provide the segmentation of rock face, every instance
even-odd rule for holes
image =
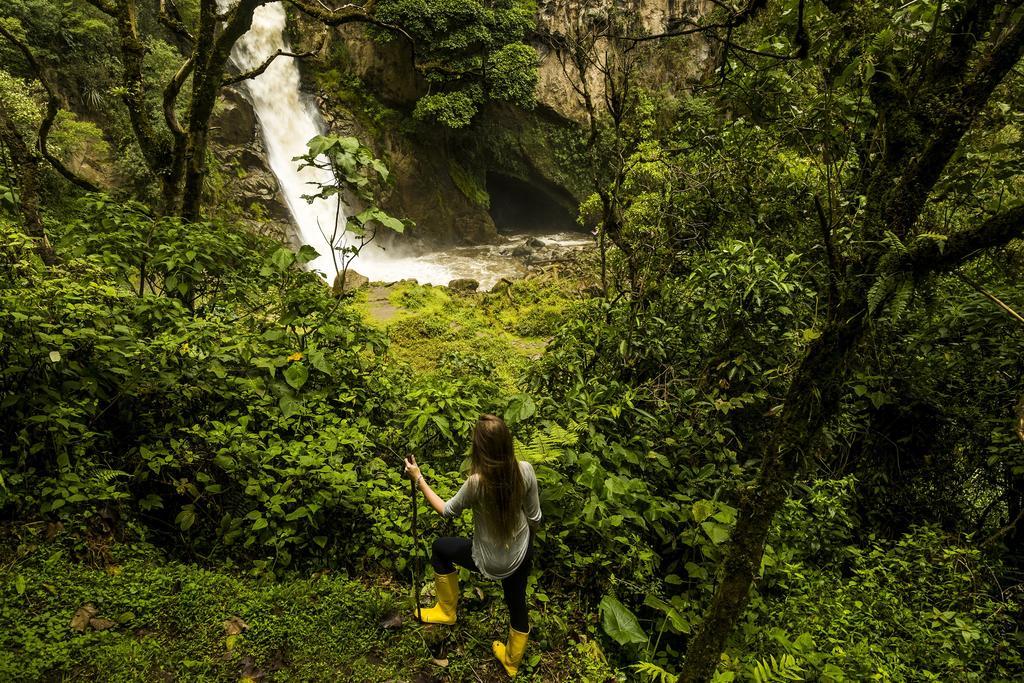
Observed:
[[[591,21],[613,6],[611,0],[538,0],[536,29],[531,39],[539,59],[538,108],[528,112],[494,102],[484,107],[468,131],[454,132],[415,121],[410,114],[418,98],[428,92],[428,85],[414,68],[407,40],[378,41],[362,24],[343,25],[329,31],[320,58],[301,62],[304,89],[315,94],[329,132],[355,136],[389,166],[394,183],[379,202],[386,211],[416,223],[405,235],[384,238],[416,247],[497,242],[498,231],[491,213],[490,178],[504,176],[532,186],[574,218],[579,202],[591,192],[576,169],[568,168],[559,147],[585,117],[582,101],[565,72],[561,50],[577,21]],[[252,206],[258,220],[290,234],[290,212],[265,161],[259,128],[251,107],[240,93],[227,91],[213,122],[222,158],[241,171],[239,179],[229,179],[229,192],[243,206]],[[684,17],[696,17],[712,6],[711,0],[624,0],[613,5],[637,18],[639,30],[659,34]],[[686,50],[676,44],[650,66],[660,81],[693,79],[709,61],[711,51],[698,40]],[[295,50],[309,50],[321,39],[324,28],[293,11],[289,16],[289,37]],[[585,75],[595,100],[601,97],[604,81],[595,67]]]
[[[610,0],[540,0],[538,4],[537,25],[534,43],[539,58],[537,98],[541,105],[570,120],[581,122],[587,117],[584,102],[566,73],[576,76],[573,65],[561,48],[567,41],[586,44],[588,28],[601,20],[613,6],[622,16],[628,16],[636,22],[635,32],[650,35],[664,33],[686,19],[694,19],[710,11],[715,5],[711,0],[622,0],[613,4]],[[686,82],[703,74],[712,56],[711,45],[695,35],[682,50],[677,43],[669,53],[663,55],[671,64],[658,63],[655,67],[658,71],[657,80],[664,82],[671,80],[680,81],[679,86],[686,87]],[[604,92],[604,80],[595,62],[585,72],[586,83],[593,99],[599,102]],[[599,38],[594,45],[594,53],[601,54],[608,45],[608,40]]]
[[[266,161],[265,148],[253,108],[241,91],[226,87],[222,92],[210,124],[213,149],[229,172],[220,174],[224,177],[225,186],[221,191],[247,215],[250,227],[259,232],[273,236],[286,242],[294,242],[294,232],[290,210],[274,176]]]

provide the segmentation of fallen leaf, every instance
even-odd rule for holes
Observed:
[[[440,667],[447,667],[449,664],[449,658],[442,659],[432,658],[432,663]]]
[[[94,630],[100,631],[109,629],[115,626],[117,624],[112,620],[101,617],[90,618],[88,623]]]
[[[76,611],[69,626],[73,629],[80,632],[84,632],[89,623],[89,621],[100,612],[92,603],[86,603]]]
[[[485,599],[485,595],[481,588],[477,586],[476,588],[475,586],[475,592],[479,600],[483,601]]]
[[[238,616],[232,616],[231,618],[222,622],[227,636],[237,635],[243,632],[249,628],[247,624]]]

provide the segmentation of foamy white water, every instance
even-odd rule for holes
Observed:
[[[315,192],[314,182],[330,183],[332,179],[330,173],[314,168],[299,169],[293,158],[305,154],[307,141],[324,132],[322,119],[314,103],[301,92],[300,73],[294,58],[278,57],[262,75],[245,82],[262,131],[269,165],[277,179],[299,231],[300,241],[315,248],[320,256],[309,265],[332,281],[337,271],[331,253],[331,238],[335,229],[336,200],[318,200],[310,204],[301,195]],[[429,259],[396,257],[390,255],[374,243],[370,243],[349,266],[373,280],[391,281],[413,277],[423,283],[444,284],[459,275],[447,266]],[[255,11],[251,28],[235,45],[231,58],[242,71],[256,68],[279,49],[289,51],[290,47],[285,39],[286,12],[277,2],[260,7]],[[355,238],[345,231],[344,209],[337,228],[345,244],[351,244]],[[231,5],[230,0],[217,0],[221,11]]]

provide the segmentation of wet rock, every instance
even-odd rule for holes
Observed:
[[[514,248],[511,252],[511,256],[516,257],[522,258],[532,256],[534,252],[527,244],[521,244]]]
[[[535,237],[530,237],[526,242],[526,246],[536,249],[544,248],[546,245],[546,243],[539,239]]]
[[[353,270],[349,269],[343,273],[338,273],[333,284],[332,289],[334,296],[339,296],[344,293],[353,291],[369,283],[369,278],[360,274]]]
[[[211,120],[211,128],[216,141],[227,146],[241,146],[250,144],[255,140],[256,120],[254,111],[250,103],[239,93],[230,89],[225,89],[223,93],[217,110]]]
[[[467,293],[476,292],[478,289],[480,284],[478,280],[470,278],[460,278],[451,280],[448,284],[448,288],[454,292],[461,293]]]

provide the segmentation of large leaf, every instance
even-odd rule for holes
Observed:
[[[642,644],[647,642],[648,638],[640,626],[636,617],[632,612],[613,596],[605,595],[598,606],[602,616],[602,626],[605,632],[618,643],[623,646],[630,644]]]
[[[304,243],[298,250],[296,260],[300,263],[305,264],[317,258],[319,254],[315,248]]]
[[[283,376],[288,384],[297,390],[301,389],[308,379],[309,372],[305,365],[300,362],[293,363],[283,371]]]

